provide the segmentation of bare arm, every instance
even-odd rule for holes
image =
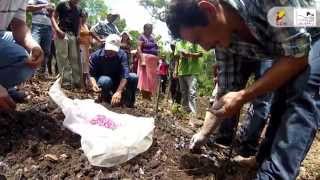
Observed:
[[[264,75],[251,86],[241,91],[242,93],[242,101],[244,102],[248,102],[265,93],[273,91],[277,89],[283,85],[307,67],[308,63],[307,57],[298,58],[294,59],[293,57],[281,57],[279,61],[272,66]]]
[[[103,40],[98,36],[94,33],[90,31],[90,35],[99,42],[103,42],[105,40]]]
[[[127,79],[122,79],[120,82],[120,83],[116,92],[113,94],[111,102],[112,105],[115,106],[119,105],[121,101],[122,97],[122,93],[127,83]]]
[[[13,35],[13,36],[17,43],[24,47],[25,48],[30,52],[32,48],[36,47],[40,47],[36,41],[34,41],[31,35],[30,31],[25,22],[19,19],[15,18],[14,18],[11,23],[10,25]]]
[[[63,31],[59,28],[57,20],[59,15],[56,10],[55,12],[54,10],[52,17],[51,16],[52,25],[55,31],[57,32],[61,32]]]
[[[191,58],[194,59],[198,60],[203,54],[204,53],[190,53]]]
[[[137,51],[141,59],[143,58],[142,53],[142,48],[143,42],[142,41],[138,41]]]
[[[127,79],[123,79],[121,80],[116,92],[121,93],[123,92],[124,88],[125,88],[127,83]]]
[[[94,77],[90,77],[90,85],[91,87],[94,92],[98,92],[101,91],[101,90],[98,85]]]
[[[95,25],[90,29],[90,31],[92,36],[97,38],[101,40],[100,36],[95,32],[96,25],[97,27],[99,24],[99,23]],[[103,41],[103,40],[102,39],[102,41]]]
[[[302,71],[307,67],[308,62],[306,57],[299,58],[287,57],[280,57],[279,61],[270,68],[261,78],[256,81],[250,86],[245,89],[235,92],[230,92],[218,99],[215,103],[212,110],[211,110],[217,117],[222,119],[230,117],[237,114],[241,108],[243,104],[252,100],[259,96],[275,90],[279,88],[289,81]]]
[[[40,10],[44,8],[47,8],[48,6],[48,4],[36,4],[32,5],[34,4],[30,4],[28,5],[27,6],[27,11],[30,12],[34,12]]]
[[[204,123],[203,126],[202,126],[200,131],[204,136],[209,137],[209,136],[212,132],[216,131],[219,126],[220,125],[222,121],[215,116],[209,111],[207,111],[205,117]]]
[[[175,62],[176,61],[174,69],[173,76],[175,79],[178,75],[178,69],[180,61],[178,60],[180,59],[179,55],[175,55],[174,58]]]
[[[13,34],[13,36],[17,43],[24,47],[30,54],[30,57],[27,59],[26,64],[30,66],[32,68],[36,68],[41,64],[43,60],[44,54],[41,48],[37,42],[32,38],[29,28],[27,26],[25,21],[15,18],[11,21],[11,22],[10,26]]]
[[[77,40],[81,39],[80,38],[81,25],[83,20],[82,21],[82,17],[79,17],[79,22],[77,32]]]
[[[306,68],[308,63],[307,58],[305,57],[295,59],[291,57],[281,57],[279,61],[270,68],[260,79],[255,82],[249,87],[238,92],[232,92],[227,94],[219,99],[216,107],[211,110],[213,114],[211,112],[207,112],[205,121],[203,126],[200,132],[205,136],[209,135],[211,132],[217,128],[221,121],[220,120],[237,114],[244,103],[251,101],[257,97],[264,94],[268,92],[274,91],[282,86]]]

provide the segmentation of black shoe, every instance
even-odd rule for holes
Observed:
[[[26,100],[27,96],[25,92],[21,91],[19,91],[15,88],[10,88],[12,89],[8,89],[8,93],[13,100],[17,103],[21,103],[26,102]]]

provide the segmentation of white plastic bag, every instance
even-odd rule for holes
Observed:
[[[63,125],[75,133],[79,134],[81,137],[81,146],[90,163],[95,166],[110,167],[126,162],[139,154],[146,151],[152,144],[153,139],[154,119],[152,118],[145,118],[124,114],[120,114],[110,111],[103,106],[94,102],[93,100],[81,100],[77,99],[73,100],[69,99],[62,91],[60,87],[60,79],[58,79],[50,89],[49,94],[53,100],[62,110],[65,115],[65,119]]]

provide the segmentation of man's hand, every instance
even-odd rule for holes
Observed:
[[[115,95],[112,96],[111,104],[112,106],[116,106],[120,104],[122,96],[121,92],[117,92],[113,94]]]
[[[96,92],[100,92],[101,90],[97,84],[95,84],[91,86],[93,91]]]
[[[26,62],[26,64],[30,67],[34,69],[40,66],[43,61],[44,57],[44,53],[40,46],[36,46],[31,49],[31,50],[29,59]]]
[[[91,89],[95,92],[100,92],[101,90],[99,86],[98,87],[97,83],[91,81],[93,80],[90,80]]]
[[[80,44],[80,35],[78,35],[77,37],[76,35],[76,40],[77,44]]]
[[[190,54],[187,53],[182,51],[181,53],[182,57],[186,59],[190,58]]]
[[[57,33],[57,37],[60,39],[64,39],[65,37],[65,32],[64,32],[60,30],[58,30]]]
[[[189,147],[190,150],[195,150],[200,149],[200,147],[206,143],[208,138],[200,131],[201,132],[199,132],[194,135],[193,136],[191,139]]]
[[[4,87],[0,85],[0,109],[3,110],[1,109],[10,110],[14,110],[16,108],[16,104],[15,103],[9,95],[7,91]]]
[[[89,85],[94,92],[100,92],[101,90],[93,77],[90,77],[90,84]]]
[[[98,40],[100,44],[101,43],[105,43],[105,39],[98,38],[100,39]]]
[[[241,91],[237,91],[239,92],[232,92],[228,93],[222,97],[217,100],[213,105],[213,109],[210,111],[219,119],[223,119],[231,117],[237,114],[238,113],[245,102],[243,100],[243,92]]]

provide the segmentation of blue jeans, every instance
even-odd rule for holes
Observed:
[[[313,43],[309,56],[309,65],[307,69],[280,89],[276,91],[271,109],[271,117],[265,140],[261,147],[257,157],[260,167],[255,178],[260,180],[275,179],[295,179],[298,174],[301,163],[309,150],[311,145],[320,126],[320,44],[320,40],[317,41]]]
[[[136,94],[138,79],[137,75],[134,73],[129,73],[129,78],[127,79],[127,83],[126,88],[122,95],[122,99],[121,101],[128,107],[133,107],[135,102],[135,98]],[[97,81],[98,85],[101,87],[103,96],[109,101],[110,101],[113,94],[116,90],[118,85],[116,84],[114,84],[113,80],[108,76],[100,76]]]
[[[0,32],[0,85],[1,85],[6,88],[10,88],[19,84],[30,78],[33,74],[35,70],[29,67],[25,64],[25,63],[29,55],[28,54],[26,50],[21,46],[15,43],[11,32]]]
[[[244,135],[245,135],[244,139],[242,139],[242,143],[248,145],[252,147],[257,147],[258,146],[262,131],[264,128],[267,122],[270,111],[272,98],[272,92],[267,94],[259,97],[252,101],[252,111],[250,115],[249,113],[248,119],[246,119],[247,123],[245,129]],[[266,61],[262,63],[259,63],[257,68],[255,72],[255,80],[258,80],[272,65],[272,61],[270,60],[271,61]]]
[[[253,107],[252,120],[250,120],[246,128],[245,132],[245,136],[244,143],[248,143],[252,146],[257,146],[261,133],[265,125],[269,115],[272,97],[272,92],[267,94],[259,97],[255,99],[252,103]],[[266,61],[250,62],[243,62],[241,69],[241,83],[237,85],[239,90],[240,89],[244,88],[251,74],[254,74],[256,80],[260,78],[272,65],[272,60],[264,60]],[[235,131],[238,124],[237,123],[238,116],[230,118],[224,120],[219,129],[219,133],[225,140],[227,142],[231,143]]]
[[[32,34],[33,39],[38,42],[39,46],[40,45],[44,52],[45,57],[41,67],[41,72],[45,72],[47,65],[48,59],[51,51],[52,35],[52,27],[47,25],[39,24],[32,24],[31,32]]]

